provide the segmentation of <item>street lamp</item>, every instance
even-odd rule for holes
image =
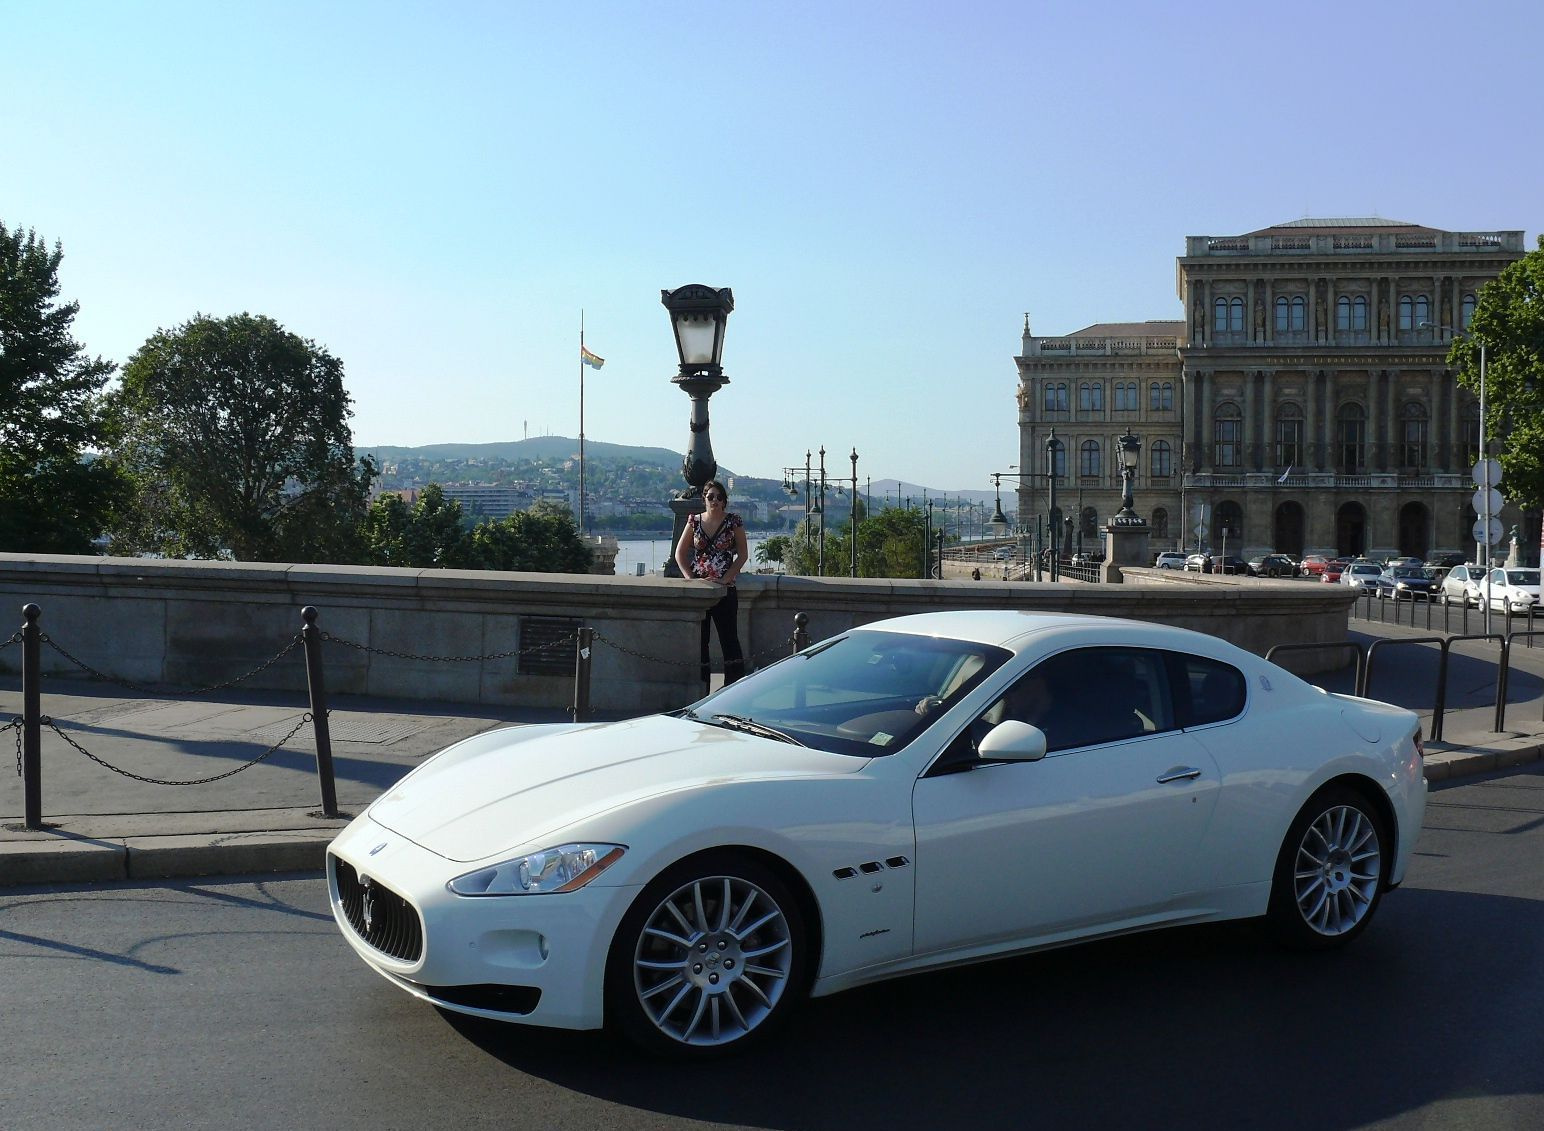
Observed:
[[[1146,526],[1145,520],[1135,513],[1133,503],[1133,482],[1140,455],[1141,441],[1129,428],[1118,439],[1118,452],[1121,466],[1122,484],[1121,510],[1110,520],[1110,526]]]
[[[1491,480],[1488,458],[1488,436],[1486,430],[1486,392],[1487,342],[1468,331],[1428,321],[1419,323],[1420,328],[1444,331],[1451,336],[1477,339],[1480,347],[1480,371],[1479,410],[1480,450],[1475,472],[1476,483],[1481,500],[1480,526],[1483,537],[1476,539],[1480,551],[1479,556],[1486,580],[1484,615],[1484,632],[1490,634],[1490,613],[1489,584],[1491,565],[1491,494],[1496,485]]]
[[[858,454],[854,446],[850,454],[852,473],[851,480],[852,486],[851,510],[849,536],[851,553],[850,558],[850,577],[856,578],[858,566],[858,481],[857,472]]]
[[[665,569],[666,576],[681,577],[680,569],[675,560],[675,550],[690,515],[702,512],[702,489],[717,474],[717,465],[710,445],[708,399],[729,380],[722,373],[721,356],[727,317],[734,308],[733,291],[694,284],[661,292],[661,300],[670,315],[679,357],[678,375],[671,379],[691,398],[690,441],[681,472],[688,486],[669,502],[674,517],[670,560]]]

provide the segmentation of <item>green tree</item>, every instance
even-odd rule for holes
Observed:
[[[785,534],[777,534],[768,537],[759,544],[755,552],[755,557],[758,563],[765,565],[774,563],[785,564],[791,543],[790,537]]]
[[[201,314],[176,330],[159,330],[130,360],[123,373],[124,436],[118,453],[136,488],[135,499],[113,531],[115,546],[181,557],[233,557],[239,560],[352,562],[363,556],[359,530],[376,467],[371,459],[355,460],[349,423],[352,402],[343,386],[343,365],[323,348],[288,331],[270,318],[243,313],[218,320]]]
[[[110,435],[109,399],[102,389],[116,367],[100,358],[91,359],[70,334],[79,303],[60,303],[57,274],[63,251],[57,242],[51,250],[34,232],[10,231],[0,223],[0,550],[45,553],[90,553],[92,539],[105,531],[122,483],[112,462],[90,458],[87,451],[103,447]]]
[[[1496,278],[1481,289],[1467,336],[1455,339],[1448,360],[1457,367],[1461,384],[1478,393],[1480,386],[1480,348],[1483,341],[1486,355],[1487,433],[1506,440],[1498,456],[1503,466],[1503,493],[1524,509],[1544,505],[1544,239],[1541,235],[1538,248],[1505,268]]]
[[[483,522],[470,532],[461,563],[462,568],[532,572],[588,573],[594,556],[578,532],[572,512],[567,507],[542,501],[525,511],[517,512],[498,522]]]
[[[467,534],[460,502],[446,499],[440,484],[429,484],[410,508],[399,494],[383,495],[371,506],[362,526],[366,560],[369,564],[417,568],[458,567],[465,561]]]
[[[858,576],[869,578],[923,578],[923,546],[926,530],[925,512],[907,508],[887,508],[868,516],[860,499],[858,533]],[[792,536],[784,553],[783,563],[789,572],[807,576],[819,575],[819,532],[810,530],[802,522]],[[848,576],[851,568],[850,527],[846,524],[826,532],[824,576]]]

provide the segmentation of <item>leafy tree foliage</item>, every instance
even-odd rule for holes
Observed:
[[[767,537],[759,544],[755,552],[755,559],[764,566],[774,563],[785,564],[791,543],[790,537],[785,534],[778,534]]]
[[[463,568],[533,572],[588,573],[593,554],[580,536],[571,511],[565,506],[542,501],[525,511],[516,512],[497,522],[484,522],[473,529],[468,536],[462,563]]]
[[[90,359],[70,334],[79,303],[59,304],[58,268],[63,254],[57,242],[51,250],[34,232],[11,231],[0,223],[0,550],[25,552],[90,553],[92,539],[104,531],[121,482],[111,462],[87,458],[87,450],[102,447],[109,437],[108,399],[102,389],[116,367],[100,358]]]
[[[1448,360],[1459,368],[1459,382],[1478,393],[1480,382],[1480,343],[1486,346],[1487,432],[1506,439],[1499,457],[1503,467],[1503,494],[1523,508],[1544,505],[1544,239],[1541,235],[1538,248],[1512,264],[1481,290],[1467,336],[1453,341]]]
[[[926,532],[926,517],[924,511],[907,508],[886,508],[873,515],[865,514],[863,502],[859,499],[858,546],[858,576],[869,578],[920,578],[925,576],[923,549]],[[781,558],[789,572],[809,576],[819,575],[818,532],[801,523],[789,540]],[[824,576],[848,576],[851,568],[851,531],[849,523],[826,531]]]
[[[440,484],[429,484],[410,508],[399,494],[383,495],[372,505],[364,521],[364,539],[368,564],[419,568],[458,567],[463,561],[463,544],[466,538],[462,508],[458,501],[446,499]]]
[[[187,558],[231,556],[239,560],[352,562],[363,554],[358,534],[375,465],[369,458],[355,463],[350,427],[351,401],[343,386],[343,365],[323,348],[286,330],[270,318],[243,313],[222,319],[199,315],[178,329],[157,331],[130,360],[123,373],[124,437],[118,454],[137,487],[134,503],[114,530],[114,546]]]

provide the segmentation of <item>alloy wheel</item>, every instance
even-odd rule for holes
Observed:
[[[1355,928],[1368,913],[1375,900],[1382,877],[1382,851],[1377,831],[1368,815],[1351,805],[1335,805],[1322,812],[1305,830],[1297,849],[1293,876],[1295,901],[1305,923],[1323,937],[1341,935]]]

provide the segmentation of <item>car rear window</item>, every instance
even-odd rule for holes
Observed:
[[[1198,656],[1180,657],[1183,678],[1180,684],[1179,708],[1182,726],[1196,726],[1225,721],[1243,713],[1246,697],[1246,681],[1242,672],[1228,664]],[[1188,691],[1188,703],[1183,701]]]

